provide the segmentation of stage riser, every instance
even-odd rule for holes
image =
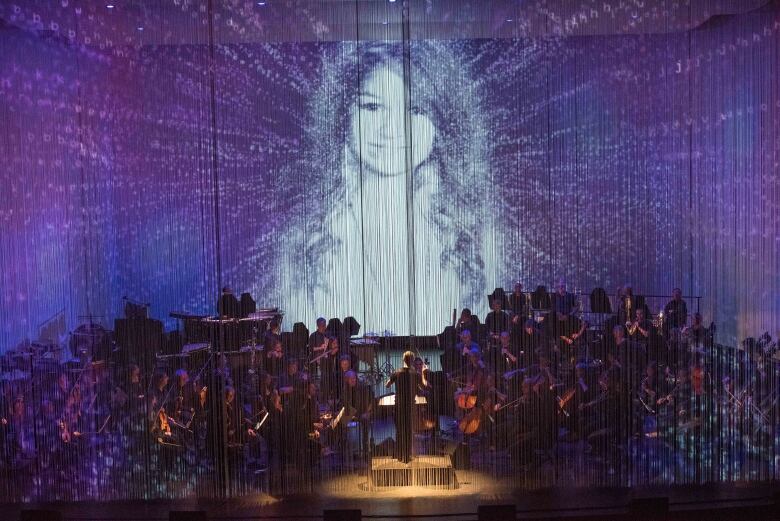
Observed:
[[[447,489],[458,489],[458,484],[454,469],[451,467],[444,468],[438,467],[426,467],[424,468],[402,468],[380,469],[372,469],[370,476],[370,484],[372,488],[414,486],[431,487]]]

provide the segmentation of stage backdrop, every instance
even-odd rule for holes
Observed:
[[[7,350],[26,338],[36,339],[45,320],[60,317],[64,333],[91,319],[110,327],[127,297],[151,304],[152,316],[165,319],[171,309],[213,314],[220,286],[251,292],[261,306],[282,306],[287,329],[297,320],[311,326],[316,316],[356,316],[364,331],[436,334],[451,320],[452,308],[471,307],[481,315],[486,311],[486,294],[519,278],[528,288],[566,278],[571,289],[614,288],[629,282],[639,294],[667,294],[677,285],[688,295],[700,295],[705,322],[716,321],[719,341],[729,344],[767,330],[780,331],[780,15],[778,4],[718,2],[701,11],[613,1],[577,7],[503,2],[501,9],[441,8],[426,2],[305,3],[173,2],[154,6],[61,1],[48,6],[0,4],[0,288],[0,349]]]

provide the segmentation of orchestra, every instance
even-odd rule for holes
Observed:
[[[508,299],[494,298],[483,323],[466,308],[454,326],[458,342],[439,346],[443,352],[441,371],[434,370],[419,352],[405,351],[401,368],[387,372],[386,388],[393,390],[394,457],[407,464],[423,451],[435,450],[435,444],[421,448],[415,440],[419,436],[449,437],[506,454],[515,469],[529,468],[562,443],[574,443],[602,462],[606,476],[618,474],[628,445],[656,441],[671,447],[694,443],[720,443],[718,436],[706,437],[704,429],[738,432],[742,443],[754,450],[772,443],[778,408],[778,382],[770,337],[751,342],[726,365],[717,359],[712,326],[706,327],[701,313],[689,314],[679,289],[653,320],[644,299],[624,286],[614,315],[593,326],[584,318],[578,302],[562,280],[551,301],[553,308],[531,319],[530,301],[519,283]],[[383,419],[381,390],[350,349],[350,339],[329,328],[326,318],[319,318],[301,357],[295,356],[281,330],[281,320],[276,316],[246,350],[177,353],[159,357],[153,366],[87,360],[58,368],[55,373],[37,380],[34,392],[27,381],[2,380],[0,415],[3,466],[22,469],[49,469],[55,460],[76,467],[81,454],[105,437],[118,437],[128,453],[144,454],[167,465],[179,460],[197,466],[215,457],[219,442],[229,447],[231,469],[266,468],[279,473],[292,463],[303,467],[309,480],[325,459],[336,456],[343,465],[367,461],[381,450],[374,442],[374,428]],[[233,295],[227,287],[220,299],[220,316],[235,321]],[[444,395],[448,404],[434,403]]]

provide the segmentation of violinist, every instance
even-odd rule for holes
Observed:
[[[521,394],[515,407],[517,431],[514,445],[510,441],[509,449],[512,459],[516,464],[525,465],[529,464],[532,460],[535,448],[539,446],[539,424],[540,411],[538,395],[533,390],[535,379],[531,378],[523,378],[521,385]]]
[[[281,375],[285,368],[284,357],[282,342],[279,340],[271,340],[264,348],[262,369],[277,379]]]
[[[474,350],[480,351],[477,343],[472,340],[472,332],[468,329],[463,329],[460,334],[460,342],[454,347],[458,357],[458,362],[455,367],[456,371],[464,371],[467,366],[469,354]]]
[[[180,368],[175,373],[175,378],[173,390],[174,406],[171,415],[176,423],[182,425],[186,425],[190,423],[195,408],[196,394],[195,390],[190,380],[189,375],[186,369]]]
[[[583,359],[585,354],[583,349],[584,345],[586,327],[586,323],[574,314],[563,314],[559,312],[556,314],[555,329],[554,333],[559,352],[563,358],[568,360],[571,367],[578,359]]]
[[[599,392],[598,383],[593,379],[589,373],[587,364],[581,362],[576,364],[574,376],[574,385],[565,392],[560,397],[559,405],[562,411],[565,411],[565,421],[570,433],[577,439],[581,439],[584,435],[584,425],[586,420],[582,416],[578,406],[589,402],[596,398]]]
[[[420,384],[420,378],[413,366],[415,356],[413,352],[407,350],[403,355],[403,367],[392,374],[384,387],[389,388],[395,384],[396,395],[394,417],[396,432],[395,458],[404,463],[408,463],[412,460],[413,450],[412,442],[413,438],[413,416],[416,392]]]
[[[612,367],[603,372],[599,379],[601,390],[600,396],[588,402],[580,405],[580,409],[588,420],[585,430],[587,434],[587,442],[594,454],[603,456],[609,475],[614,474],[618,456],[617,447],[627,437],[628,427],[624,420],[628,402],[622,389],[621,378],[621,370],[617,367]]]

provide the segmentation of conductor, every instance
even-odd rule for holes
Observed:
[[[413,438],[412,425],[416,391],[420,382],[420,376],[413,367],[415,356],[413,352],[407,350],[403,355],[403,367],[392,374],[386,384],[386,388],[390,388],[392,384],[396,386],[396,390],[394,418],[396,434],[395,458],[404,463],[410,463],[412,454],[412,442]]]

